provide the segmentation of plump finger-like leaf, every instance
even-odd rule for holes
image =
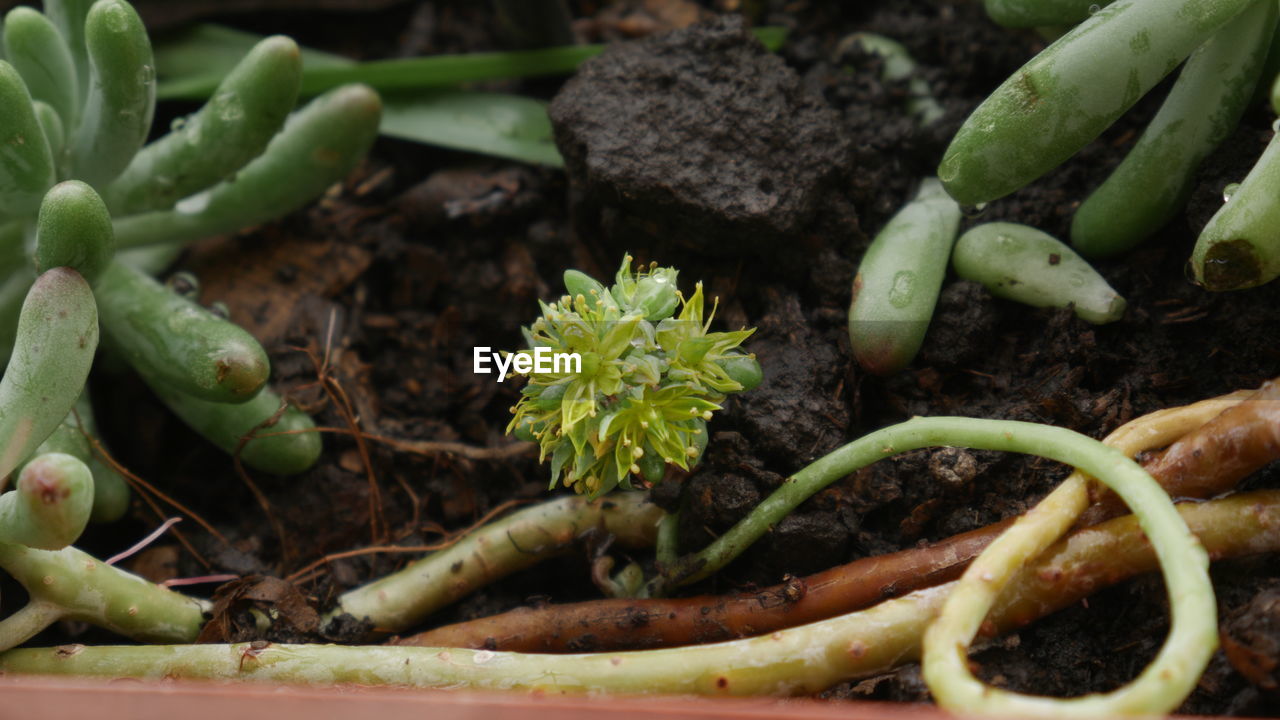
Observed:
[[[1276,3],[1259,2],[1240,14],[1191,55],[1158,112],[1124,160],[1081,205],[1072,220],[1071,237],[1073,246],[1086,257],[1102,257],[1124,252],[1152,234],[1174,217],[1189,195],[1200,163],[1233,132],[1250,100],[1276,27]]]
[[[265,351],[247,331],[170,290],[152,278],[121,263],[112,262],[103,271],[94,288],[100,302],[104,332],[111,345],[150,383],[168,385],[184,393],[215,402],[246,402],[261,390],[269,375],[270,367]]]
[[[31,96],[17,71],[8,62],[0,61],[0,216],[20,216],[35,212],[45,192],[55,181],[54,159],[43,130],[33,108]]]
[[[84,182],[73,180],[57,184],[47,193],[41,205],[36,225],[36,244],[35,259],[37,271],[42,272],[54,267],[66,266],[75,269],[92,284],[110,262],[114,253],[114,235],[108,210],[96,192]]]
[[[59,159],[65,152],[66,135],[65,126],[57,111],[47,103],[37,100],[32,102],[35,113],[55,162],[56,167],[59,163]]]
[[[175,202],[227,178],[260,154],[281,127],[296,102],[301,63],[297,44],[287,37],[273,36],[259,42],[226,77],[203,108],[176,124],[170,133],[143,148],[105,193],[108,204],[118,216],[174,206]]]
[[[272,425],[262,426],[281,410],[281,397],[266,387],[257,396],[245,403],[233,404],[210,402],[177,392],[158,383],[151,383],[151,387],[165,404],[193,429],[230,454],[240,452],[241,459],[250,467],[275,474],[286,475],[303,472],[315,463],[322,449],[321,435],[314,431],[314,423],[308,415],[290,404]],[[240,447],[242,438],[256,429],[255,437]]]
[[[997,23],[1005,27],[1016,28],[1027,28],[1066,25],[1073,25],[1086,19],[1108,4],[1112,0],[984,0],[984,6],[989,17]]]
[[[922,184],[916,197],[895,214],[875,238],[862,258],[853,281],[853,294],[848,316],[848,328],[853,352],[859,364],[872,373],[886,375],[898,371],[911,362],[921,346],[939,295],[961,216],[960,208],[945,192],[936,179],[928,178]]]
[[[382,106],[376,93],[363,85],[348,85],[318,97],[289,119],[284,129],[271,142],[264,153],[237,173],[235,179],[183,200],[173,210],[152,212],[123,218],[116,222],[116,237],[120,247],[162,242],[180,243],[235,230],[270,220],[304,205],[347,174],[366,153],[376,135]]]
[[[200,100],[211,96],[226,75],[231,72],[247,53],[265,38],[260,35],[212,23],[196,24],[186,30],[158,40],[154,47],[159,82],[156,95],[162,100],[177,99]],[[302,46],[300,50],[304,68],[309,70],[329,66],[352,66],[353,61],[342,56]]]
[[[1089,264],[1067,246],[1048,234],[1029,226],[1005,222],[992,222],[970,228],[957,240],[952,257],[953,266],[962,278],[979,282],[995,295],[1037,307],[1072,307],[1079,318],[1095,324],[1113,322],[1123,316],[1126,303]]]
[[[97,0],[43,0],[44,13],[53,23],[62,35],[73,59],[77,82],[77,97],[84,98],[88,93],[90,75],[88,56],[85,45],[85,22],[90,8]]]
[[[24,237],[24,222],[14,222],[0,226],[0,299],[0,363],[7,363],[13,347],[19,316],[23,301],[35,278],[35,274],[26,252]]]
[[[41,550],[59,550],[73,543],[83,531],[89,519],[94,499],[93,477],[85,463],[70,455],[56,452],[37,456],[22,469],[15,489],[0,496],[0,541],[16,543]]]
[[[152,123],[155,101],[155,74],[150,42],[141,20],[134,9],[125,0],[99,0],[90,9],[85,20],[84,38],[89,61],[91,80],[80,123],[71,148],[71,164],[75,176],[100,189],[122,172],[144,143]]]
[[[92,475],[92,511],[88,519],[96,523],[112,522],[122,517],[129,507],[129,489],[123,477],[96,452],[90,439],[97,441],[97,431],[87,391],[78,399],[73,410],[25,463],[29,464],[41,456],[51,453],[61,453],[69,455],[83,462]],[[25,464],[19,468],[19,473],[25,468]]]
[[[977,204],[997,199],[1023,186],[1060,164],[1096,137],[1218,29],[1254,1],[1247,0],[1119,0],[1096,13],[1037,55],[1007,80],[973,112],[951,142],[937,171],[948,192],[962,204]]]
[[[1280,134],[1276,134],[1246,177],[1207,223],[1198,238],[1190,262],[1196,281],[1208,289],[1216,291],[1242,289],[1264,284],[1280,276],[1280,202],[1275,201],[1280,195]]]
[[[80,95],[73,57],[61,34],[46,16],[28,7],[16,7],[6,15],[3,32],[6,57],[23,78],[32,97],[47,103],[56,110],[65,126],[73,126],[78,116]]]
[[[0,385],[0,476],[6,475],[35,450],[63,420],[81,393],[96,350],[98,338],[98,314],[93,294],[87,282],[76,272],[68,268],[55,268],[40,275],[27,293],[18,322],[14,349]]]

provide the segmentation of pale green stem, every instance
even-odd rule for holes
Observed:
[[[602,500],[588,501],[580,497],[566,497],[528,508],[473,531],[455,543],[377,581],[345,593],[325,621],[329,624],[344,613],[373,623],[376,632],[399,632],[419,622],[432,612],[501,577],[568,550],[581,534],[598,526],[613,534],[621,545],[635,547],[653,545],[662,509],[650,504],[642,493],[621,493]]]
[[[33,603],[43,603],[59,608],[61,617],[93,624],[134,639],[149,642],[194,642],[204,622],[205,603],[172,591],[102,562],[73,547],[55,551],[38,550],[12,543],[0,543],[0,566],[25,587]]]
[[[64,616],[63,610],[55,604],[41,601],[32,601],[19,610],[0,621],[0,648],[6,649],[15,647],[25,642]]]
[[[956,584],[952,583],[914,592],[858,612],[750,639],[673,649],[573,655],[547,655],[406,646],[364,646],[254,644],[105,647],[68,646],[13,650],[0,655],[0,672],[111,677],[230,679],[277,683],[342,684],[636,694],[669,693],[730,695],[815,693],[843,680],[876,674],[918,658],[922,634]],[[1154,558],[1134,517],[1122,517],[1084,530],[1050,549],[1037,563],[1021,572],[989,618],[997,629],[1009,629],[1076,602],[1102,586],[1153,568]],[[1204,503],[1185,503],[1178,510],[1216,558],[1273,551],[1280,547],[1280,492],[1265,491]]]

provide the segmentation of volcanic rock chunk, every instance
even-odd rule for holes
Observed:
[[[777,244],[790,250],[844,188],[851,156],[849,140],[841,133],[838,114],[821,99],[805,91],[797,74],[764,48],[736,17],[727,17],[640,41],[614,44],[600,56],[585,63],[554,100],[549,108],[557,142],[580,200],[579,219],[598,224],[608,237],[637,249],[652,239],[670,240],[710,255],[726,255],[746,249],[760,254]]]

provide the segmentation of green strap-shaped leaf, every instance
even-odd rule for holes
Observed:
[[[204,108],[182,121],[173,131],[142,149],[119,178],[113,182],[106,195],[108,204],[117,215],[126,215],[173,206],[178,200],[203,190],[233,174],[261,153],[283,124],[296,103],[301,64],[298,46],[288,37],[273,36],[258,43],[223,81]]]
[[[182,392],[215,402],[246,402],[260,391],[269,376],[270,366],[265,352],[257,341],[244,329],[170,290],[152,278],[119,262],[112,262],[106,267],[94,287],[100,302],[104,332],[113,349],[119,352],[148,382],[170,386]]]
[[[4,27],[4,41],[7,58],[23,78],[33,98],[47,103],[57,111],[65,126],[73,126],[79,112],[79,89],[72,55],[60,33],[46,16],[30,8],[17,6],[7,14]]]
[[[15,489],[0,496],[0,541],[20,544],[41,550],[58,550],[69,545],[79,537],[88,522],[94,499],[93,479],[89,469],[82,461],[70,455],[56,452],[37,456],[22,469]]]
[[[71,148],[71,162],[74,175],[97,188],[102,188],[123,171],[144,143],[152,122],[155,100],[155,74],[150,42],[141,20],[132,7],[122,0],[100,0],[91,7],[85,22],[85,42],[89,60],[91,79],[82,119]]]
[[[115,226],[118,245],[122,248],[151,243],[182,243],[264,222],[304,205],[348,173],[364,156],[376,135],[382,106],[376,92],[363,85],[349,85],[322,95],[295,114],[262,154],[230,180],[182,201],[172,210],[147,213],[117,220]]]
[[[26,295],[18,322],[14,349],[0,386],[0,476],[6,475],[35,450],[63,420],[81,393],[97,347],[98,335],[97,307],[90,286],[77,272],[68,268],[54,268],[39,276]]]
[[[101,199],[90,186],[76,179],[58,184],[47,193],[39,211],[36,227],[35,261],[38,273],[59,266],[72,267],[92,284],[110,262],[114,253],[114,238],[110,215]]]
[[[35,212],[45,192],[55,181],[54,159],[43,130],[33,108],[32,100],[22,79],[13,66],[0,60],[0,216],[20,216]]]

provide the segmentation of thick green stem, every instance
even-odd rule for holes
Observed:
[[[922,634],[956,584],[948,583],[885,602],[869,609],[759,637],[715,644],[659,650],[553,656],[474,650],[397,646],[359,647],[261,644],[104,647],[67,646],[13,650],[0,655],[0,672],[89,675],[107,677],[232,679],[281,683],[385,685],[568,692],[667,693],[729,695],[815,693],[846,679],[876,674],[918,658]],[[1053,547],[1019,575],[989,618],[998,630],[1008,630],[1079,601],[1098,589],[1154,567],[1154,556],[1134,518],[1125,516],[1082,531]],[[1280,547],[1280,492],[1268,491],[1179,506],[1179,512],[1215,558],[1272,551]]]
[[[0,621],[0,648],[13,648],[25,642],[53,623],[63,618],[64,614],[61,608],[51,603],[40,601],[31,601],[22,608]]]
[[[96,625],[139,641],[150,642],[194,642],[204,622],[205,603],[169,590],[102,562],[73,547],[52,551],[39,550],[16,544],[0,542],[0,566],[25,587],[33,602],[60,608],[60,613],[52,619],[63,617]],[[51,613],[41,613],[40,617],[49,617]]]
[[[586,531],[599,527],[612,534],[625,546],[652,546],[663,511],[647,502],[642,493],[622,493],[596,502],[577,497],[566,497],[531,507],[479,528],[452,545],[414,563],[400,571],[343,594],[325,622],[331,622],[344,613],[372,622],[376,632],[397,632],[408,628],[438,609],[499,578],[567,550]]]

